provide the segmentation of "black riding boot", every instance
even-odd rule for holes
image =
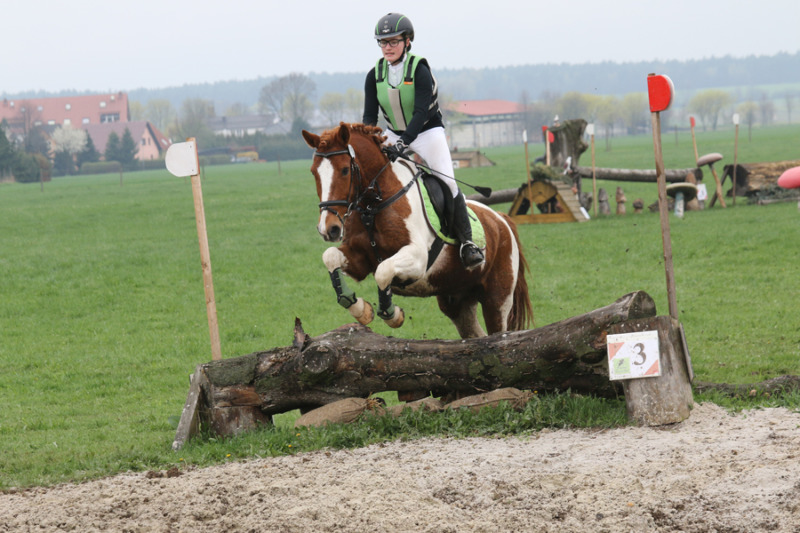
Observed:
[[[480,248],[472,241],[472,232],[468,213],[463,194],[459,193],[453,200],[453,232],[461,243],[460,252],[460,257],[464,267],[470,269],[478,266],[484,262],[484,255]]]

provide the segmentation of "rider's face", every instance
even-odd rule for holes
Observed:
[[[402,58],[404,50],[408,43],[408,40],[401,37],[393,37],[393,38],[382,40],[380,42],[383,55],[388,62],[392,64],[397,62]],[[393,47],[392,44],[396,44]]]

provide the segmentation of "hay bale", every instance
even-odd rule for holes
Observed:
[[[470,408],[474,413],[485,407],[495,407],[504,402],[508,403],[516,410],[521,410],[534,395],[529,391],[522,391],[512,387],[508,387],[477,395],[469,396],[449,403],[444,407],[453,409],[464,408]]]
[[[356,420],[364,413],[369,411],[379,415],[385,413],[383,400],[375,398],[347,398],[323,406],[306,413],[296,420],[294,427],[296,428],[310,426],[320,427],[332,423],[350,423]]]
[[[398,417],[406,409],[410,409],[414,411],[420,410],[438,412],[445,408],[442,401],[437,398],[427,397],[412,402],[396,404],[388,408],[387,411],[392,417]]]

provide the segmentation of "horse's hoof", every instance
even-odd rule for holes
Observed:
[[[374,320],[374,313],[372,305],[359,297],[353,305],[348,310],[355,319],[362,325],[368,325]]]
[[[404,314],[403,310],[399,307],[395,305],[395,311],[393,315],[390,319],[385,319],[385,323],[392,328],[398,328],[402,326],[404,322]]]

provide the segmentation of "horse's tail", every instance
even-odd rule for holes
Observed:
[[[511,218],[506,216],[506,221],[511,229],[519,252],[519,260],[517,278],[516,284],[514,288],[512,308],[509,316],[508,325],[508,329],[514,331],[526,329],[530,326],[534,326],[534,316],[529,294],[526,275],[529,271],[529,267],[526,259],[524,256],[516,225]]]

